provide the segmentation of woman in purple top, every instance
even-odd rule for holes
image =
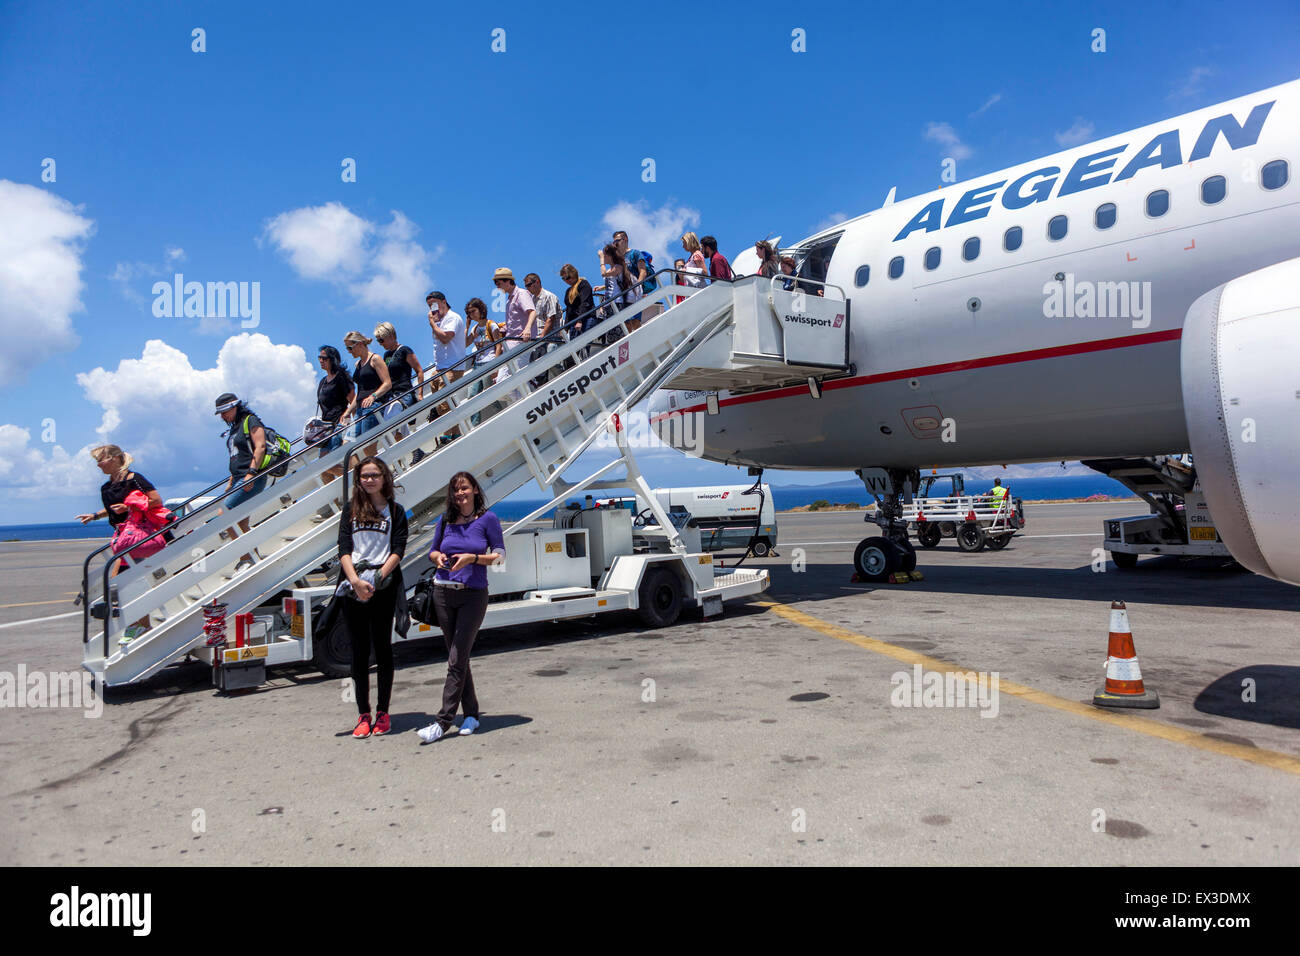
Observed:
[[[481,487],[470,472],[461,471],[453,476],[448,486],[446,511],[439,524],[429,556],[436,568],[434,598],[435,609],[448,654],[448,671],[443,691],[442,705],[435,722],[418,731],[421,740],[433,743],[452,728],[458,709],[465,714],[459,732],[461,736],[471,734],[479,725],[479,708],[470,667],[471,649],[485,615],[488,597],[487,567],[499,559],[505,547],[499,519],[487,508]]]

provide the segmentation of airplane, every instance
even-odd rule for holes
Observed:
[[[1300,585],[1300,515],[1286,481],[1300,478],[1300,191],[1293,168],[1300,155],[1300,84],[1297,80],[900,201],[892,189],[884,206],[786,246],[812,290],[838,286],[849,304],[852,370],[820,382],[736,393],[656,392],[650,404],[652,422],[672,412],[701,413],[703,458],[753,469],[856,470],[876,500],[881,533],[858,544],[854,566],[872,581],[916,563],[900,513],[923,468],[1176,454],[1190,451],[1221,538],[1238,561],[1255,572]],[[737,275],[758,270],[752,248],[732,263]]]

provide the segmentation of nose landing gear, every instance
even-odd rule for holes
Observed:
[[[862,469],[857,472],[877,504],[876,514],[865,519],[876,523],[882,531],[880,535],[865,538],[857,545],[854,555],[854,569],[863,580],[870,582],[885,582],[893,573],[914,571],[917,563],[916,552],[909,539],[907,522],[902,519],[902,504],[911,497],[911,491],[919,484],[919,472],[914,470],[888,469],[883,491],[878,472],[868,477]]]

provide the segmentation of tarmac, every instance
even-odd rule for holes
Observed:
[[[391,736],[352,740],[355,710],[342,683],[302,666],[274,671],[261,689],[218,695],[202,665],[175,665],[139,687],[110,690],[102,708],[0,706],[0,865],[517,864],[1291,865],[1300,860],[1300,589],[1209,562],[1146,557],[1129,573],[1097,560],[1102,520],[1142,511],[1131,502],[1027,505],[1028,527],[1002,551],[962,554],[951,539],[919,555],[924,580],[901,585],[851,584],[853,547],[873,530],[858,511],[780,515],[779,555],[745,564],[772,570],[772,589],[707,621],[689,611],[675,627],[648,631],[631,615],[481,633],[472,665],[485,715],[478,733],[425,745],[414,734],[438,708],[446,663],[440,641],[398,645]],[[0,675],[80,673],[82,619],[71,603],[90,542],[0,543]],[[1102,677],[1113,599],[1125,600],[1144,678],[1161,696],[1158,711],[1101,711],[1090,700]],[[980,674],[985,694],[923,695],[911,682],[949,669]]]

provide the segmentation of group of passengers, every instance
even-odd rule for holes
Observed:
[[[510,268],[495,269],[493,282],[504,305],[504,321],[494,323],[482,298],[470,298],[462,316],[449,307],[444,293],[434,290],[425,297],[433,343],[433,364],[426,368],[389,321],[378,324],[371,338],[354,329],[342,339],[355,364],[349,370],[335,346],[321,345],[317,358],[323,375],[317,386],[318,415],[304,430],[304,441],[322,446],[321,456],[377,427],[383,419],[402,417],[420,399],[457,381],[475,367],[491,363],[515,343],[540,342],[515,363],[521,369],[609,318],[659,289],[651,254],[630,247],[627,233],[619,230],[598,254],[602,284],[595,287],[569,262],[558,272],[567,289],[562,298],[543,288],[538,273],[528,273],[520,289]],[[393,471],[377,454],[377,441],[355,462],[351,494],[340,515],[338,588],[328,610],[346,627],[353,652],[352,672],[359,714],[352,736],[362,738],[390,732],[389,708],[393,682],[392,631],[406,592],[400,569],[408,535],[405,509],[395,498]],[[473,475],[462,471],[452,478],[429,556],[434,565],[435,609],[449,657],[442,706],[434,722],[419,730],[421,739],[430,743],[449,733],[470,734],[478,727],[479,707],[470,670],[470,652],[487,607],[486,567],[501,558],[502,531]],[[225,423],[229,466],[223,506],[231,510],[264,490],[284,442],[234,393],[218,396],[215,411]],[[148,514],[172,521],[151,481],[132,470],[132,457],[116,445],[101,445],[90,452],[108,479],[101,488],[102,511],[77,516],[84,523],[106,516],[116,535],[124,524]],[[687,232],[680,238],[686,256],[675,261],[674,284],[696,288],[735,277],[715,238]],[[793,259],[779,259],[769,242],[756,243],[760,276],[793,275]],[[654,302],[623,324],[631,332],[663,312],[663,302]],[[368,662],[373,649],[378,665],[378,706],[371,717]],[[131,547],[117,548],[115,536],[112,558],[118,575],[139,553]],[[125,646],[150,628],[147,616],[125,629],[121,642]],[[537,385],[562,367],[554,366],[530,380]],[[470,398],[487,385],[484,375],[471,386]],[[494,383],[510,375],[509,366],[497,367]],[[324,473],[330,481],[342,474],[342,463]],[[618,326],[602,339],[606,344],[623,334]],[[237,522],[241,533],[249,532],[251,515]],[[448,410],[445,402],[430,412],[429,421]],[[252,564],[250,553],[237,563],[237,572]],[[454,428],[439,438],[439,445],[458,436]],[[231,540],[239,535],[232,526],[221,535]],[[662,300],[678,304],[686,296],[670,296]],[[459,710],[465,716],[459,728],[453,724]]]
[[[445,293],[435,290],[426,295],[427,319],[433,339],[432,365],[425,367],[413,348],[400,342],[393,323],[378,323],[369,337],[353,329],[342,340],[352,362],[349,368],[336,346],[321,345],[316,359],[323,374],[317,385],[317,415],[303,432],[307,443],[320,443],[322,456],[379,426],[384,420],[401,417],[418,400],[453,383],[475,368],[490,364],[515,344],[537,341],[537,346],[516,358],[521,369],[660,289],[651,254],[631,246],[627,232],[619,229],[598,253],[600,284],[595,286],[571,263],[565,263],[558,273],[566,288],[559,296],[543,287],[539,274],[529,272],[519,287],[510,268],[496,268],[492,278],[503,319],[494,322],[482,297],[470,298],[461,314],[450,308]],[[239,396],[226,392],[217,398],[215,412],[225,422],[229,473],[223,493],[225,510],[233,509],[265,490],[279,438]],[[126,497],[139,490],[150,508],[161,509],[160,495],[148,479],[131,470],[132,457],[116,445],[101,445],[90,452],[108,479],[101,488],[102,511],[77,515],[84,524],[106,516],[114,533],[131,516]],[[675,261],[673,284],[699,289],[714,280],[731,281],[734,274],[715,237],[687,232],[680,237],[685,256]],[[631,331],[686,297],[668,295],[600,338],[603,345],[622,335],[623,324]],[[768,241],[755,244],[761,276],[792,275],[794,259],[779,259]],[[477,378],[467,398],[512,374],[504,364],[491,375]],[[231,539],[249,530],[250,518],[246,516],[224,533]],[[538,371],[529,381],[538,386],[564,365]],[[440,445],[459,436],[455,425],[437,439]],[[342,462],[324,473],[328,481],[342,475]],[[445,401],[429,413],[430,421],[449,410]],[[362,449],[363,458],[376,455],[377,442]],[[471,427],[478,426],[481,413],[471,416]],[[126,568],[124,554],[113,573]],[[417,449],[412,464],[424,457]],[[246,554],[239,568],[253,560]]]

